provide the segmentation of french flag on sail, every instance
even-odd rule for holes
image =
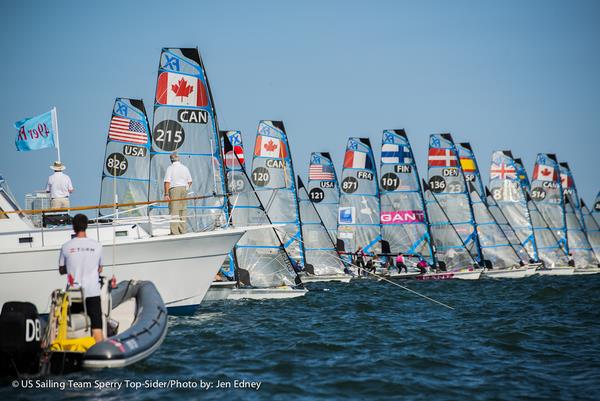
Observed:
[[[370,159],[367,154],[367,153],[356,151],[351,150],[347,150],[344,159],[343,167],[346,168],[369,169],[372,169],[372,164]]]

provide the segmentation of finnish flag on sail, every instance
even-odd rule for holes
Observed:
[[[410,151],[407,146],[402,146],[398,144],[394,144],[384,143],[382,147],[381,160],[383,163],[396,164],[408,164],[412,163],[412,159]]]
[[[57,131],[57,123],[56,110],[54,107],[52,110],[43,114],[33,117],[23,119],[14,123],[14,127],[19,131],[15,141],[15,144],[18,151],[25,151],[38,150],[46,148],[52,148],[56,147],[54,138]]]

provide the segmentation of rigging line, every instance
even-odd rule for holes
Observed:
[[[363,269],[363,270],[372,275],[383,281],[387,282],[403,289],[414,294],[419,296],[450,309],[455,311],[455,308],[427,296],[411,289],[407,287],[403,286],[388,279],[377,274],[367,271]],[[342,260],[337,254],[332,256],[341,262],[345,267],[346,261]],[[277,227],[275,230],[280,231]],[[297,240],[302,241],[303,240]]]

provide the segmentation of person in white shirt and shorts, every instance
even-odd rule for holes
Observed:
[[[189,169],[179,161],[179,156],[175,153],[170,154],[171,165],[166,169],[164,180],[164,195],[166,200],[186,198],[188,189],[192,184],[192,178]],[[187,201],[173,201],[169,203],[169,211],[170,215],[182,221],[170,223],[170,231],[172,235],[178,234],[182,234],[186,232],[187,220],[186,216],[187,210]]]
[[[69,196],[74,190],[70,177],[62,172],[67,168],[59,161],[55,161],[53,165],[49,167],[55,171],[48,179],[46,191],[50,193],[51,203],[51,208],[56,209],[66,209],[70,207]]]
[[[59,270],[60,274],[67,274],[71,276],[73,282],[81,286],[85,299],[86,311],[91,320],[92,335],[97,343],[103,341],[102,322],[102,314],[100,296],[101,292],[100,279],[99,274],[103,271],[102,262],[102,245],[95,240],[87,237],[86,232],[88,221],[88,217],[82,214],[77,214],[73,219],[73,228],[76,236],[61,247],[59,259]]]

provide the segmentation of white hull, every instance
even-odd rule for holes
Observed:
[[[540,267],[536,265],[532,265],[528,267],[526,272],[525,277],[529,277],[537,274],[537,269]]]
[[[343,274],[327,274],[323,275],[301,275],[300,277],[303,283],[324,282],[329,282],[334,281],[346,283],[349,283],[352,277],[351,275]]]
[[[482,277],[487,278],[523,278],[527,276],[528,268],[524,267],[522,268],[506,269],[486,270],[482,273]]]
[[[305,289],[295,289],[291,287],[281,287],[277,288],[235,288],[229,295],[229,300],[255,299],[255,300],[270,299],[284,299],[300,297],[305,295],[308,291]]]
[[[596,274],[600,273],[600,268],[576,268],[573,273],[575,275],[585,275]]]
[[[394,273],[386,275],[385,275],[380,276],[387,279],[404,279],[415,278],[415,277],[420,275],[420,272],[405,272],[403,273]]]
[[[427,273],[423,275],[419,275],[414,278],[420,280],[446,280],[450,279],[473,280],[478,280],[482,274],[482,270],[473,270],[469,271],[459,271],[449,272],[431,273]]]
[[[571,267],[556,267],[552,268],[546,268],[539,269],[535,272],[540,275],[573,275],[575,268]]]
[[[237,282],[233,281],[221,281],[223,282],[214,281],[210,286],[207,292],[202,301],[202,303],[224,300],[228,299],[229,295],[236,287]]]
[[[132,279],[152,281],[159,291],[166,305],[173,312],[191,313],[203,298],[227,254],[248,229],[234,228],[173,236],[132,239],[117,242],[115,250],[111,241],[103,241],[104,276],[110,277],[114,274],[119,281]],[[50,294],[54,289],[66,287],[66,277],[58,274],[58,261],[60,245],[4,250],[0,250],[0,306],[8,301],[26,301],[34,303],[40,313],[48,313]],[[113,268],[113,254],[116,262]]]

